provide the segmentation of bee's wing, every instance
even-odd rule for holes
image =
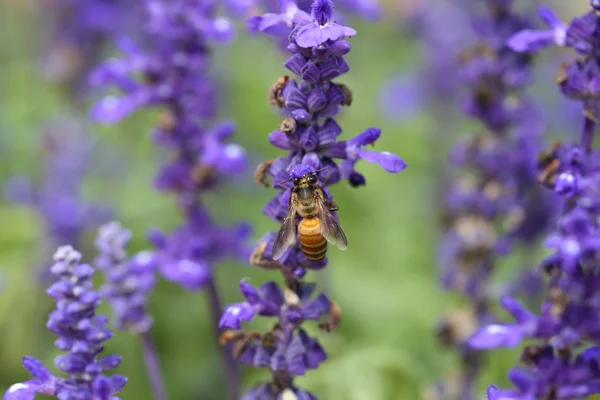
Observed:
[[[296,203],[296,193],[291,193],[288,211],[283,221],[277,236],[275,240],[272,252],[272,258],[277,261],[289,247],[295,243],[296,239],[296,227],[295,220],[297,210]]]
[[[345,250],[347,247],[347,238],[341,227],[331,212],[329,203],[326,199],[324,191],[319,189],[315,193],[315,201],[317,209],[317,215],[321,222],[321,232],[326,239],[337,246],[341,250]]]

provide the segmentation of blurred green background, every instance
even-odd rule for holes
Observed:
[[[441,351],[432,332],[437,319],[462,300],[439,290],[436,269],[438,227],[436,163],[446,157],[446,149],[437,145],[456,137],[456,132],[433,132],[436,116],[425,112],[402,122],[387,121],[379,107],[380,92],[389,79],[406,70],[419,67],[418,43],[402,35],[391,11],[381,23],[352,22],[359,33],[352,41],[354,48],[347,58],[352,71],[339,80],[352,89],[355,102],[338,118],[348,138],[371,126],[380,126],[384,132],[375,149],[396,152],[406,160],[410,168],[397,175],[389,175],[377,166],[363,163],[358,168],[367,177],[368,185],[356,190],[343,183],[332,188],[341,210],[340,217],[350,242],[347,252],[329,251],[330,267],[315,277],[342,309],[343,321],[336,333],[319,335],[331,358],[320,368],[297,380],[297,385],[309,389],[323,399],[366,400],[419,399],[423,387],[457,368],[453,353]],[[15,174],[37,176],[42,171],[40,136],[46,121],[68,110],[85,118],[86,105],[73,106],[63,88],[44,79],[39,69],[44,33],[35,2],[0,0],[0,97],[0,183]],[[50,367],[57,352],[52,345],[54,338],[45,328],[47,313],[54,305],[33,275],[32,268],[45,261],[43,224],[32,210],[0,200],[0,393],[13,383],[30,379],[20,362],[23,355],[39,357]],[[170,229],[180,222],[172,198],[154,191],[150,182],[162,157],[149,139],[149,130],[158,117],[154,112],[141,112],[114,127],[89,126],[96,140],[99,160],[117,160],[117,166],[90,177],[85,184],[85,197],[114,207],[118,221],[133,231],[132,252],[148,247],[145,234],[150,227]],[[212,334],[205,293],[190,293],[162,280],[151,297],[150,309],[156,320],[154,331],[171,399],[225,399],[224,380],[216,341]],[[284,57],[266,37],[249,37],[240,23],[238,37],[231,46],[215,49],[216,65],[223,85],[222,116],[238,122],[236,140],[250,152],[254,164],[283,154],[267,142],[267,136],[281,121],[266,100],[266,90],[284,72]],[[208,197],[207,202],[224,223],[249,220],[254,228],[254,240],[278,226],[260,213],[263,205],[274,193],[253,183],[250,170],[244,177]],[[118,333],[107,345],[107,351],[123,355],[123,364],[116,370],[130,379],[121,395],[122,399],[151,399],[139,340],[128,333]],[[257,285],[269,279],[279,279],[278,272],[265,272],[240,264],[223,264],[217,268],[217,282],[227,303],[241,300],[237,285],[246,276]],[[506,383],[505,372],[517,359],[516,353],[499,351],[494,354],[480,384]],[[244,369],[244,387],[249,387],[270,377],[268,371]],[[87,261],[95,256],[91,231],[82,250]],[[409,8],[411,2],[390,0],[389,9]],[[562,15],[576,14],[577,10],[571,8]]]

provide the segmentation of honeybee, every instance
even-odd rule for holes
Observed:
[[[272,252],[274,261],[279,259],[289,247],[296,243],[296,216],[302,218],[298,226],[298,231],[301,248],[308,259],[314,261],[322,260],[326,254],[328,241],[335,244],[340,249],[344,251],[347,247],[347,237],[331,212],[339,210],[328,198],[322,185],[318,183],[318,178],[314,170],[307,170],[306,173],[294,179],[294,186],[291,192],[288,211],[276,238]]]

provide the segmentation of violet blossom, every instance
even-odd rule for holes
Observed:
[[[231,121],[217,123],[219,87],[211,70],[213,45],[223,45],[233,37],[233,24],[227,19],[217,15],[218,1],[173,0],[148,0],[144,2],[147,15],[143,46],[128,38],[120,39],[119,44],[123,57],[107,60],[90,75],[91,84],[104,87],[114,86],[121,90],[120,96],[106,96],[92,108],[91,117],[99,122],[114,123],[140,109],[157,107],[161,110],[160,121],[152,135],[154,142],[169,154],[153,180],[156,190],[173,194],[184,217],[182,224],[169,233],[153,230],[149,236],[156,249],[154,253],[155,261],[164,277],[190,290],[207,289],[211,304],[211,313],[218,336],[218,320],[222,309],[213,276],[213,267],[224,258],[247,259],[249,252],[246,242],[250,230],[247,224],[225,227],[217,223],[203,202],[202,195],[246,170],[247,161],[244,148],[229,141],[236,128]],[[237,371],[230,357],[224,353],[232,399],[237,397]]]
[[[334,118],[340,108],[351,106],[352,94],[346,85],[332,81],[350,70],[343,56],[350,51],[351,45],[345,38],[356,33],[353,29],[336,23],[333,19],[333,3],[329,0],[315,0],[310,18],[289,19],[292,28],[287,48],[291,54],[285,65],[296,77],[281,76],[269,90],[269,101],[285,115],[280,127],[269,135],[269,141],[288,154],[259,165],[255,172],[256,181],[279,190],[263,209],[264,214],[281,224],[287,212],[294,180],[315,173],[331,202],[330,186],[343,180],[355,187],[366,184],[366,178],[355,169],[356,162],[361,159],[378,164],[390,173],[398,173],[406,167],[405,162],[395,154],[369,150],[364,147],[375,143],[382,131],[378,128],[369,128],[360,134],[347,140],[338,140],[343,130]],[[317,368],[328,357],[317,339],[308,334],[303,325],[306,320],[317,321],[323,330],[332,331],[338,324],[341,316],[339,307],[324,294],[317,295],[315,284],[303,280],[307,271],[326,268],[327,258],[317,261],[310,261],[298,245],[292,246],[275,261],[272,254],[276,233],[270,232],[261,239],[250,259],[251,264],[264,269],[276,269],[282,272],[285,283],[283,289],[276,282],[267,282],[257,288],[244,279],[239,286],[245,301],[228,306],[220,321],[221,327],[229,329],[221,335],[221,344],[233,344],[233,355],[247,365],[271,370],[271,380],[248,391],[242,400],[295,399],[317,399],[314,395],[297,387],[293,377],[304,375],[308,370]],[[276,318],[276,323],[265,333],[245,331],[242,326],[244,321],[251,321],[258,316]],[[282,1],[282,20],[295,5],[290,1]]]
[[[93,289],[92,277],[95,271],[91,266],[79,263],[81,254],[68,245],[58,249],[54,256],[55,262],[50,271],[58,279],[46,292],[57,301],[56,308],[50,315],[47,324],[48,329],[59,337],[55,342],[56,347],[67,354],[58,355],[55,359],[56,368],[68,374],[67,378],[53,375],[39,360],[28,356],[23,358],[23,365],[33,376],[32,380],[12,385],[5,393],[3,400],[33,400],[37,393],[43,394],[61,399],[110,400],[118,399],[115,395],[125,386],[127,379],[120,375],[105,376],[104,373],[117,367],[121,361],[121,357],[117,355],[108,355],[100,357],[104,350],[104,343],[112,337],[112,331],[106,327],[108,320],[107,316],[95,314],[100,302],[101,295]]]
[[[152,251],[145,250],[128,259],[127,247],[131,237],[131,232],[123,227],[117,222],[113,221],[102,226],[99,230],[96,240],[96,246],[99,252],[95,260],[95,266],[104,272],[107,282],[101,289],[103,297],[107,299],[113,309],[115,326],[122,330],[129,330],[139,336],[144,346],[144,353],[149,380],[152,384],[154,397],[158,400],[167,400],[166,392],[155,345],[149,333],[154,322],[148,311],[148,295],[156,284],[155,272],[157,268],[156,261]]]
[[[591,395],[600,393],[600,334],[598,297],[600,258],[600,231],[598,227],[600,208],[600,166],[598,162],[598,150],[593,147],[599,104],[594,82],[600,79],[599,59],[596,50],[600,44],[600,36],[597,28],[600,23],[600,3],[592,0],[590,11],[566,24],[555,22],[555,26],[566,26],[565,37],[555,43],[574,49],[580,57],[560,67],[557,82],[564,96],[580,101],[583,106],[583,124],[579,139],[574,145],[555,145],[546,155],[542,168],[543,184],[563,199],[563,212],[558,222],[556,232],[548,237],[545,245],[554,251],[535,268],[548,275],[548,287],[545,300],[538,315],[510,296],[502,299],[502,305],[516,322],[510,323],[496,323],[483,327],[469,340],[472,346],[482,349],[519,346],[524,339],[533,339],[522,350],[521,361],[523,365],[510,370],[509,377],[515,388],[501,390],[492,385],[488,390],[488,400],[553,399],[561,400],[586,398]],[[508,40],[510,45],[522,51],[540,50],[538,33],[524,30]]]
[[[480,123],[481,131],[472,137],[459,140],[451,152],[450,163],[460,171],[446,189],[444,219],[445,232],[440,249],[441,277],[443,288],[463,294],[471,301],[465,308],[451,311],[439,324],[438,331],[441,344],[457,349],[461,359],[461,372],[439,386],[430,397],[460,400],[473,399],[478,374],[484,362],[483,355],[468,344],[467,339],[480,327],[497,319],[488,305],[494,293],[490,290],[492,276],[500,258],[516,247],[533,245],[539,239],[551,217],[552,205],[537,186],[536,158],[541,148],[540,140],[543,129],[538,109],[523,91],[530,80],[531,57],[514,52],[506,44],[506,40],[513,34],[527,28],[530,24],[528,20],[514,12],[510,1],[487,0],[487,16],[475,17],[473,27],[481,43],[461,54],[460,78],[468,89],[463,106],[464,114]],[[533,276],[524,276],[533,287],[537,287]]]

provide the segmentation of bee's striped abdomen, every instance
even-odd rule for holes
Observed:
[[[304,253],[309,260],[316,261],[322,260],[325,257],[327,249],[327,241],[321,233],[321,221],[317,218],[313,217],[311,218],[304,218],[300,223],[298,229],[301,247]]]

